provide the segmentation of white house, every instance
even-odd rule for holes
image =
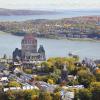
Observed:
[[[74,92],[67,91],[63,91],[62,89],[61,94],[62,100],[73,100],[74,98]]]
[[[0,81],[4,82],[2,81],[8,81],[8,78],[6,77],[2,77]]]

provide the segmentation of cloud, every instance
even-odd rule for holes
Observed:
[[[11,8],[22,9],[24,8],[28,9],[26,8],[33,9],[48,8],[49,9],[60,9],[61,7],[61,9],[76,8],[100,8],[100,0],[0,0],[0,7],[3,8]]]

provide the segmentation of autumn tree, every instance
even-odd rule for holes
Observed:
[[[76,92],[74,100],[91,100],[92,96],[91,91],[87,89],[83,89],[79,90],[78,92]],[[94,100],[96,100],[95,98]]]
[[[8,83],[8,87],[21,87],[21,84],[15,81],[11,81]]]
[[[50,93],[48,92],[40,92],[39,96],[39,100],[52,100],[52,97]]]
[[[86,70],[80,70],[78,73],[78,82],[83,85],[85,86],[83,87],[87,87],[85,88],[90,87],[88,86],[92,83],[91,82],[97,81],[96,80],[94,76],[95,75],[93,75]]]

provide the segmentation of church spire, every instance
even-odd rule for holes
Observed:
[[[65,80],[66,82],[68,75],[68,73],[67,68],[65,63],[63,66],[63,68],[61,74],[61,80],[64,81]]]

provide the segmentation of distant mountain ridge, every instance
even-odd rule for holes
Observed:
[[[23,15],[38,15],[51,14],[56,14],[58,12],[54,11],[50,11],[40,10],[22,10],[10,9],[0,8],[0,16],[5,16],[18,15],[18,16]]]

